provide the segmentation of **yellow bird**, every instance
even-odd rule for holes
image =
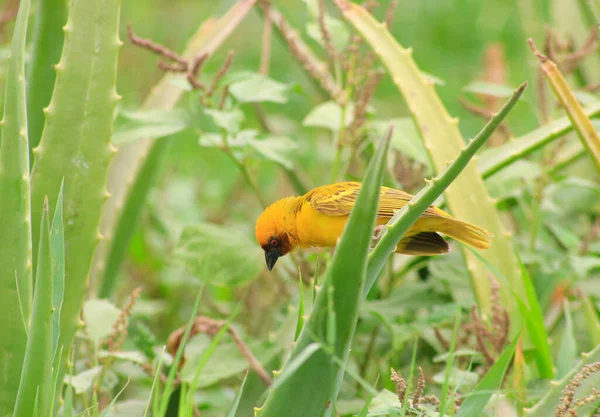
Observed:
[[[290,197],[279,200],[268,207],[257,220],[255,233],[257,241],[264,250],[267,267],[271,271],[279,257],[283,256],[298,247],[331,247],[335,246],[344,229],[359,192],[361,184],[356,182],[341,182],[316,188],[299,197]],[[478,249],[489,249],[493,235],[480,227],[458,220],[435,206],[430,206],[407,232],[396,247],[396,253],[412,255],[434,255],[448,252],[448,244],[437,231]],[[377,222],[378,227],[383,227],[399,209],[411,200],[412,196],[404,191],[381,186]]]

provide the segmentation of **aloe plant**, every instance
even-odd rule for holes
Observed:
[[[523,93],[527,84],[525,83],[514,92],[512,96],[497,114],[489,121],[481,132],[464,148],[460,152],[455,160],[437,177],[427,182],[427,186],[399,211],[394,216],[388,223],[385,233],[369,257],[369,263],[364,293],[365,297],[377,278],[389,256],[394,252],[397,244],[412,225],[429,206],[437,199],[468,165],[470,161],[491,136],[494,131],[508,114]]]
[[[109,161],[114,152],[110,142],[114,109],[119,98],[115,90],[117,55],[121,43],[118,38],[120,0],[100,1],[71,1],[69,5],[69,17],[64,29],[65,34],[61,60],[56,66],[56,82],[52,99],[46,111],[46,120],[40,144],[34,151],[35,161],[32,173],[32,218],[40,218],[45,196],[57,196],[64,178],[64,234],[66,255],[65,262],[65,292],[61,315],[58,345],[63,353],[59,375],[61,382],[74,334],[79,326],[79,315],[88,282],[88,277],[93,253],[101,237],[98,232],[101,209],[107,198],[105,182]],[[40,232],[39,225],[33,224],[33,242],[39,241]],[[52,203],[49,209],[50,213],[55,212]],[[37,244],[34,248],[34,254],[38,253]]]
[[[30,6],[30,0],[22,0],[20,4],[13,37],[6,78],[4,112],[1,124],[0,161],[0,229],[2,233],[0,240],[0,313],[4,319],[3,335],[0,339],[0,417],[11,416],[17,393],[26,341],[26,330],[29,320],[32,279],[30,203],[29,148],[27,129],[25,71],[24,69],[26,36]]]
[[[92,286],[99,286],[99,297],[107,297],[111,295],[121,264],[126,252],[146,195],[160,166],[169,145],[169,137],[158,140],[148,138],[120,146],[110,165],[107,188],[111,196],[103,210],[100,229],[105,238],[100,244],[94,258],[91,275]],[[213,54],[247,15],[257,0],[242,0],[235,5],[225,14],[217,20],[210,19],[202,23],[190,40],[183,55],[184,59],[190,59],[199,54]],[[143,105],[143,109],[169,109],[174,107],[184,92],[171,82],[177,75],[165,74],[152,90]]]
[[[445,169],[448,161],[455,157],[464,145],[464,141],[458,127],[458,120],[450,116],[435,91],[433,82],[423,77],[412,57],[412,52],[400,46],[392,36],[384,25],[377,22],[372,15],[359,5],[343,0],[336,0],[337,5],[347,19],[371,46],[387,67],[394,82],[406,99],[408,106],[414,117],[436,171],[440,172]],[[525,292],[521,282],[520,271],[513,250],[511,239],[504,229],[494,203],[485,187],[485,183],[477,171],[475,162],[465,167],[465,174],[456,180],[445,193],[446,200],[450,210],[455,216],[483,227],[495,235],[491,249],[480,252],[483,257],[506,277],[511,289],[520,297],[524,299]],[[487,268],[470,252],[463,247],[463,253],[480,309],[484,317],[488,317],[491,311],[490,287]],[[517,304],[508,288],[504,285],[501,292],[509,308],[511,321],[517,328],[521,320]]]

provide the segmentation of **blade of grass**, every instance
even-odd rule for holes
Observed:
[[[522,330],[517,330],[517,336],[513,340],[510,345],[506,347],[504,351],[488,371],[479,383],[473,392],[468,395],[460,407],[456,417],[467,417],[480,416],[493,393],[495,393],[503,381],[506,373],[514,355],[520,336]]]
[[[600,345],[600,319],[597,311],[593,303],[588,295],[582,293],[581,300],[583,308],[584,317],[585,317],[589,336],[594,346]]]
[[[460,309],[457,307],[457,312],[455,318],[455,324],[453,329],[452,338],[450,343],[449,354],[446,364],[444,376],[444,383],[442,391],[442,397],[440,403],[440,413],[442,416],[446,415],[447,408],[449,403],[448,398],[450,391],[449,382],[450,384],[451,373],[454,362],[454,353],[456,349],[456,345],[458,337],[458,332],[460,324],[462,320],[460,313]]]
[[[63,345],[59,349],[58,344],[60,333],[60,317],[64,296],[65,264],[64,239],[63,210],[63,191],[64,181],[60,188],[50,231],[50,246],[52,258],[53,294],[52,306],[55,312],[53,322],[53,353],[55,356],[58,350],[63,350]]]
[[[520,266],[527,299],[526,305],[529,307],[526,319],[527,328],[533,344],[536,348],[535,357],[539,374],[543,378],[550,379],[554,377],[554,369],[547,332],[544,323],[544,317],[532,281],[526,268],[521,261],[517,254],[517,258]]]
[[[154,400],[158,397],[159,394],[160,376],[162,372],[162,364],[163,360],[166,350],[166,346],[163,346],[155,371],[149,397],[148,402],[145,409],[143,417],[147,417]]]
[[[557,356],[561,360],[557,360],[557,377],[562,378],[571,370],[574,365],[577,358],[578,349],[570,309],[567,299],[564,302],[564,310],[565,324]]]
[[[594,128],[589,118],[585,113],[581,105],[569,87],[565,79],[555,63],[539,52],[530,38],[529,44],[540,63],[541,68],[552,87],[557,97],[563,106],[566,112],[577,132],[583,144],[587,149],[597,169],[600,173],[600,137]]]
[[[407,204],[392,217],[380,241],[369,256],[369,264],[367,274],[367,280],[364,290],[365,298],[377,278],[389,256],[395,249],[399,241],[420,216],[443,192],[459,175],[463,171],[475,154],[489,138],[495,129],[510,111],[521,95],[526,87],[526,82],[512,94],[513,95],[502,108],[488,123],[484,128],[466,147],[461,150],[456,158],[444,171],[431,181]]]
[[[301,270],[299,269],[299,299],[298,315],[294,340],[297,340],[298,336],[299,336],[304,325],[304,289],[302,277]]]
[[[458,128],[458,121],[450,116],[435,91],[433,82],[424,77],[412,58],[412,52],[401,47],[387,29],[385,24],[377,22],[364,8],[347,0],[334,0],[344,16],[373,48],[386,66],[396,86],[403,94],[415,120],[437,173],[445,171],[448,161],[456,157],[464,146],[464,140]],[[494,241],[490,249],[482,252],[482,256],[487,259],[507,276],[511,286],[520,294],[524,294],[519,269],[513,251],[511,239],[507,236],[494,202],[489,196],[483,180],[477,171],[475,162],[460,168],[465,170],[465,174],[455,180],[445,193],[446,201],[452,214],[459,218],[484,228],[494,235]],[[467,251],[461,246],[480,309],[485,319],[491,315],[491,288],[483,266]],[[519,323],[518,308],[510,298],[508,288],[502,288],[502,295],[507,305],[513,323]]]
[[[100,297],[107,298],[111,295],[123,260],[133,234],[148,192],[152,186],[161,166],[170,142],[170,138],[164,138],[159,140],[145,139],[120,146],[109,167],[107,189],[111,196],[103,210],[100,231],[105,237],[96,250],[91,271],[91,287],[100,287]],[[241,0],[220,18],[204,21],[188,43],[183,55],[184,59],[191,59],[200,54],[212,55],[226,40],[254,6],[257,0]],[[143,104],[143,109],[171,109],[176,105],[184,92],[171,82],[178,76],[173,74],[165,74],[153,88]]]
[[[53,384],[52,369],[54,354],[53,323],[56,312],[53,308],[53,297],[54,293],[52,252],[50,238],[50,228],[48,216],[48,202],[46,198],[41,220],[40,237],[34,297],[31,320],[21,377],[13,417],[26,417],[31,416],[36,412],[35,405],[40,408],[36,411],[43,416],[49,416],[53,413],[50,408]]]
[[[170,397],[174,389],[174,383],[181,360],[198,311],[201,298],[204,286],[204,280],[197,295],[188,324],[170,368],[161,397],[159,409],[157,417],[165,417]]]
[[[245,385],[248,378],[249,371],[247,371],[242,382],[235,400],[230,410],[227,415],[227,417],[235,417],[236,414],[244,391]]]
[[[0,407],[0,416],[12,415],[18,390],[26,343],[26,335],[31,306],[32,282],[31,229],[29,155],[26,104],[26,92],[24,68],[27,27],[30,10],[30,0],[22,0],[19,5],[5,78],[4,111],[0,126],[1,130],[0,147],[0,229],[2,233],[0,240],[0,313],[3,323],[3,333],[0,339]]]
[[[364,284],[369,246],[374,227],[381,183],[385,164],[385,158],[392,130],[390,129],[371,161],[355,204],[327,272],[326,277],[319,291],[312,310],[296,343],[292,352],[291,361],[303,352],[305,348],[315,342],[326,341],[333,341],[333,355],[346,363],[358,316],[358,312]],[[277,377],[266,401],[256,414],[261,417],[318,417],[331,414],[343,376],[343,368],[335,366],[328,353],[323,350],[316,350],[305,363],[291,374],[283,367],[288,379],[281,383]],[[331,334],[331,307],[335,315],[335,340]],[[332,293],[332,303],[328,300]]]

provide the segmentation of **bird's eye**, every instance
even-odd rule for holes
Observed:
[[[279,241],[275,239],[271,239],[270,244],[272,246],[277,246],[279,242],[277,242]]]

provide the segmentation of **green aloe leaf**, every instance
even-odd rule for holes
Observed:
[[[358,316],[367,265],[367,256],[375,223],[380,189],[385,163],[385,158],[391,135],[391,128],[370,163],[355,204],[311,312],[294,347],[290,360],[278,378],[285,376],[285,380],[280,383],[277,377],[266,401],[256,415],[260,417],[320,417],[325,413],[331,413],[335,404],[338,388],[344,375],[343,368],[336,366],[331,354],[345,363],[348,356]],[[314,351],[306,361],[291,372],[288,367],[295,363],[295,359],[302,356],[303,352],[315,343],[327,346],[330,352],[320,349]]]
[[[67,20],[67,0],[39,0],[35,12],[31,58],[27,73],[27,99],[29,138],[31,150],[39,144],[41,137],[45,119],[44,108],[49,105],[54,87],[55,77],[54,65],[58,63],[62,52],[64,34],[63,27]]]
[[[19,384],[26,343],[26,330],[29,320],[31,304],[32,276],[29,151],[26,105],[26,93],[24,65],[26,36],[30,6],[30,0],[22,0],[20,4],[13,35],[5,81],[4,112],[1,124],[0,161],[0,255],[0,313],[3,323],[3,334],[0,340],[0,417],[6,417],[12,415]]]
[[[448,161],[456,157],[464,146],[464,141],[458,126],[458,120],[451,117],[435,91],[434,84],[423,76],[412,57],[412,51],[399,45],[384,25],[376,21],[372,15],[362,7],[347,0],[336,0],[335,2],[346,18],[355,28],[379,56],[387,68],[396,86],[403,95],[420,131],[436,172],[440,173],[446,169]],[[494,202],[489,195],[484,182],[479,174],[475,162],[464,167],[464,174],[457,178],[445,192],[445,198],[451,213],[459,219],[475,224],[491,232],[494,236],[491,248],[481,252],[482,256],[501,271],[517,294],[523,295],[524,291],[517,262],[512,245],[512,241],[506,233]],[[492,307],[490,283],[487,274],[486,267],[461,245],[480,310],[485,317],[490,316]],[[507,305],[512,323],[518,324],[521,320],[519,309],[509,290],[505,285],[502,289],[502,296]]]
[[[13,417],[29,417],[36,413],[41,416],[48,416],[52,415],[51,407],[53,392],[52,366],[54,358],[54,316],[59,313],[53,306],[54,292],[52,252],[48,214],[48,202],[46,198],[42,213],[34,298],[33,300],[32,313],[19,388]]]
[[[102,207],[107,198],[105,183],[109,161],[115,151],[110,143],[115,108],[119,97],[115,91],[117,60],[121,43],[118,38],[120,7],[120,0],[107,0],[102,2],[88,1],[70,1],[69,6],[69,17],[64,29],[64,42],[60,61],[56,66],[56,83],[51,101],[46,111],[46,120],[40,144],[34,151],[35,161],[32,173],[32,219],[39,218],[45,195],[58,196],[64,178],[64,199],[65,291],[61,312],[59,346],[64,347],[59,381],[63,376],[73,338],[80,325],[80,311],[88,285],[88,279],[92,256],[101,237],[98,232],[98,228]],[[40,235],[39,224],[33,223],[34,256],[38,253],[37,243]],[[50,213],[55,213],[55,206],[51,203]]]
[[[447,188],[459,175],[465,168],[476,153],[491,136],[493,132],[514,106],[527,85],[523,84],[518,90],[514,91],[512,96],[503,107],[488,123],[484,128],[466,147],[461,150],[455,160],[440,174],[428,183],[411,201],[395,214],[388,224],[387,230],[369,257],[369,265],[367,275],[367,280],[364,290],[364,295],[366,296],[386,262],[390,254],[394,252],[397,244],[408,230],[421,215]]]
[[[517,331],[517,335],[492,366],[481,380],[474,391],[470,393],[462,404],[456,416],[459,417],[469,417],[480,416],[492,395],[501,385],[504,379],[506,373],[514,355],[520,336],[521,331]]]

